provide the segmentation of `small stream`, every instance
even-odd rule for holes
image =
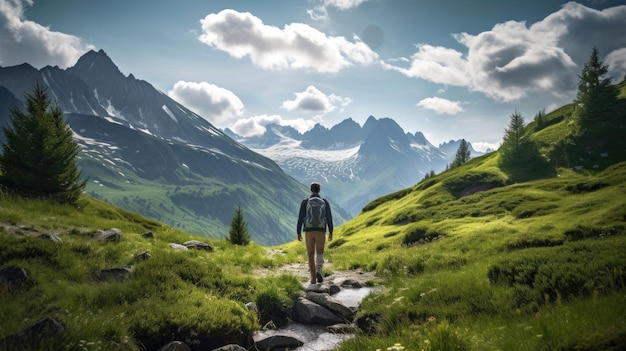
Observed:
[[[266,330],[255,332],[255,339],[261,339],[276,335],[287,335],[298,339],[305,344],[301,347],[292,350],[305,351],[329,351],[336,348],[345,340],[354,337],[354,334],[339,334],[329,333],[326,326],[297,323],[291,323],[284,327],[274,330]],[[358,308],[362,300],[376,288],[366,287],[361,288],[344,288],[338,293],[332,296],[337,300],[346,306],[352,308]]]

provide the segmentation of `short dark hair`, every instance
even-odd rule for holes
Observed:
[[[310,189],[312,193],[319,193],[321,188],[320,184],[316,182],[312,182],[310,186]]]

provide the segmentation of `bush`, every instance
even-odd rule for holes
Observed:
[[[624,288],[626,281],[626,254],[620,246],[608,240],[602,241],[569,243],[560,247],[529,249],[501,260],[488,269],[488,278],[492,284],[503,284],[514,288],[515,299],[518,307],[524,307],[525,304],[534,303],[540,304],[565,300],[580,296],[590,296],[594,293],[600,293],[608,289],[617,290]]]
[[[505,182],[499,175],[487,172],[470,172],[465,173],[458,177],[450,178],[443,182],[443,186],[453,195],[458,198],[464,196],[472,194],[477,191],[482,191],[498,187],[504,186]]]

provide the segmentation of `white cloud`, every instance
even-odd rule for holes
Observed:
[[[626,79],[626,48],[622,48],[614,51],[607,56],[605,62],[609,67],[609,75],[614,78],[614,83],[620,82]]]
[[[477,142],[476,142],[471,142],[472,148],[477,151],[482,152],[493,151],[497,150],[500,146],[500,143]]]
[[[312,9],[307,9],[307,14],[309,14],[310,18],[315,21],[326,21],[330,20],[328,13],[328,7],[333,7],[337,8],[341,10],[348,10],[356,7],[369,0],[321,0],[321,5],[316,6]]]
[[[367,1],[368,0],[323,0],[325,6],[332,6],[342,10],[345,10],[357,7],[363,3]]]
[[[462,107],[461,108],[461,103],[457,101],[453,101],[437,97],[431,97],[423,99],[416,104],[419,106],[431,110],[435,112],[440,115],[445,114],[454,115],[464,111]]]
[[[558,11],[529,27],[523,22],[510,21],[495,25],[491,30],[474,35],[464,33],[452,36],[467,49],[464,53],[454,49],[424,44],[417,45],[417,51],[411,58],[410,68],[398,66],[391,61],[381,63],[384,69],[397,71],[409,77],[418,78],[445,85],[463,86],[473,91],[478,91],[495,100],[502,101],[513,101],[535,94],[571,95],[576,88],[577,76],[588,59],[593,46],[599,47],[601,55],[606,55],[611,73],[621,79],[626,73],[623,50],[626,46],[626,35],[617,35],[624,32],[624,23],[626,19],[626,6],[618,6],[599,11],[570,1]]]
[[[178,81],[168,93],[170,97],[204,118],[216,126],[221,127],[225,126],[232,121],[243,114],[244,106],[241,100],[231,91],[206,82],[194,82]]]
[[[261,135],[266,131],[266,125],[271,124],[277,124],[283,126],[288,126],[292,127],[302,134],[313,127],[318,121],[311,119],[302,119],[302,118],[286,120],[278,115],[260,115],[247,118],[243,118],[239,119],[229,127],[232,130],[237,134],[246,137]]]
[[[378,55],[374,52],[364,43],[357,38],[353,43],[342,37],[328,36],[314,28],[302,23],[294,23],[285,25],[283,29],[273,26],[266,25],[257,17],[249,13],[243,13],[228,9],[220,12],[207,15],[201,22],[203,33],[199,38],[205,44],[228,53],[232,56],[238,58],[249,56],[254,64],[264,69],[278,70],[283,69],[300,69],[311,70],[321,73],[335,73],[354,64],[368,65],[378,60]]]
[[[48,65],[57,65],[63,69],[76,63],[79,57],[95,47],[91,45],[85,44],[81,38],[52,30],[37,23],[24,19],[24,5],[33,6],[32,0],[0,0],[0,48],[0,65],[6,66],[20,64],[26,62],[38,68]]]
[[[314,86],[310,86],[304,91],[295,93],[296,97],[294,100],[287,100],[282,103],[281,107],[289,111],[300,111],[309,112],[318,115],[323,115],[338,109],[340,113],[351,102],[351,98],[344,98],[335,94],[327,95],[320,91]]]

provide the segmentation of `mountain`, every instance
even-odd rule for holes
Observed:
[[[377,197],[414,185],[432,171],[441,172],[453,159],[461,141],[451,141],[438,148],[433,145],[419,131],[414,134],[404,132],[400,126],[391,118],[376,118],[370,115],[362,127],[350,118],[346,119],[329,129],[318,124],[302,135],[291,127],[272,124],[267,126],[263,135],[246,138],[237,135],[229,129],[224,132],[241,143],[277,162],[288,174],[305,184],[318,180],[322,185],[322,191],[336,201],[338,205],[353,215],[359,214],[364,205]],[[472,156],[482,155],[472,149]]]
[[[66,69],[48,66],[38,70],[28,64],[0,68],[0,124],[7,125],[8,109],[33,90],[37,80],[45,85],[51,98],[62,108],[81,148],[78,162],[83,174],[89,181],[86,189],[89,194],[123,208],[206,237],[222,238],[228,235],[228,228],[236,207],[241,206],[253,240],[264,245],[273,245],[293,240],[295,221],[300,200],[308,195],[308,188],[285,173],[274,161],[251,150],[229,137],[206,120],[170,98],[147,82],[135,78],[132,74],[124,76],[104,51],[89,51],[80,58],[74,66]],[[334,213],[337,224],[344,222],[349,216],[338,207]]]

